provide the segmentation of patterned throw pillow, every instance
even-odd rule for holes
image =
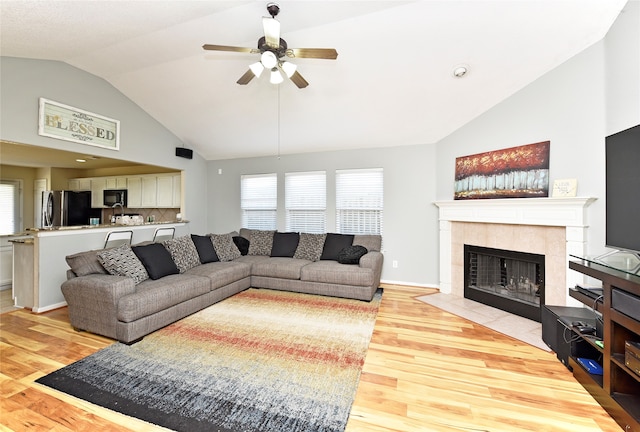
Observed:
[[[300,239],[297,248],[293,257],[299,259],[304,259],[312,261],[319,261],[323,250],[326,234],[318,234],[300,233]]]
[[[233,260],[241,256],[240,252],[236,246],[233,241],[233,236],[230,232],[229,234],[208,234],[212,241],[217,255],[220,261],[224,262]]]
[[[136,285],[150,277],[142,263],[134,253],[129,245],[125,244],[114,248],[104,250],[98,253],[98,258],[103,267],[112,275],[124,276],[132,278]]]
[[[182,273],[200,264],[200,258],[197,250],[190,236],[184,236],[162,242],[163,246],[169,251],[173,260],[177,266],[180,273]]]
[[[248,255],[255,255],[270,256],[273,243],[273,239],[275,231],[265,230],[251,230],[250,240],[248,252]]]

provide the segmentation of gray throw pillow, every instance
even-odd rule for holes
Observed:
[[[125,244],[114,248],[106,249],[98,253],[98,258],[103,267],[112,275],[124,276],[132,278],[136,285],[149,278],[149,276],[144,266],[132,250],[130,246]]]
[[[211,239],[216,253],[218,257],[221,262],[230,261],[237,258],[241,256],[240,252],[233,241],[233,233],[226,234],[207,234]]]
[[[183,273],[188,270],[201,264],[199,255],[194,243],[190,236],[183,236],[173,239],[164,241],[162,244],[170,253],[173,260],[178,268],[180,273]]]
[[[92,274],[109,274],[107,272],[98,259],[98,253],[102,251],[94,250],[90,251],[86,251],[64,257],[70,268],[77,277]]]
[[[298,245],[294,254],[293,258],[314,261],[319,261],[323,250],[326,234],[320,234],[300,233],[300,237]]]
[[[249,244],[248,255],[254,255],[269,256],[271,252],[275,230],[251,230],[251,234],[249,240]]]

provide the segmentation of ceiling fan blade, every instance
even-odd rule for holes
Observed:
[[[292,49],[288,49],[286,54],[290,57],[304,58],[323,59],[331,59],[335,60],[337,58],[338,54],[336,50],[332,48],[296,48]]]
[[[263,17],[263,26],[266,43],[270,48],[277,49],[280,47],[280,22],[273,18]]]
[[[291,76],[290,78],[293,83],[299,88],[304,88],[308,86],[309,84],[302,76],[299,72],[295,71]]]
[[[255,76],[251,69],[248,69],[240,78],[237,82],[237,84],[244,85],[248,84]]]
[[[217,45],[206,44],[201,47],[206,50],[221,51],[235,52],[250,53],[259,53],[260,51],[254,48],[240,47],[231,46]]]

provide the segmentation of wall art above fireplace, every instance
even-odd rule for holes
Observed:
[[[456,158],[454,190],[454,199],[458,200],[467,199],[548,197],[549,185],[549,165],[550,141],[542,142]]]

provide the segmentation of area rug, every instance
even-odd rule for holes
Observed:
[[[109,409],[178,431],[243,432],[263,431],[294,432],[331,432],[344,430],[354,398],[382,295],[381,289],[370,302],[251,288],[152,334],[132,346],[116,343],[88,357],[41,378],[37,382]]]

